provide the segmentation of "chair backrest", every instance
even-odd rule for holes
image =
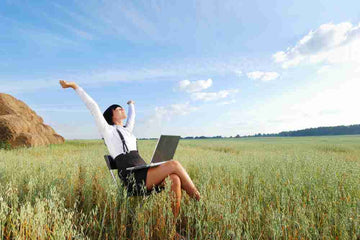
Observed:
[[[110,171],[111,170],[117,169],[117,167],[114,159],[109,155],[104,155],[105,160],[108,167]]]
[[[116,170],[117,169],[116,164],[113,158],[109,155],[104,155],[104,158],[107,166],[109,170],[116,185],[118,185],[118,184],[114,175],[112,171],[112,170]]]

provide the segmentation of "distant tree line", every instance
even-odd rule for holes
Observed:
[[[187,136],[189,137],[180,138],[183,139],[209,139],[220,138],[224,138],[221,136],[212,136],[208,137],[204,136],[198,136],[192,137],[194,136]]]
[[[306,136],[316,136],[339,135],[351,135],[360,134],[360,124],[355,125],[351,125],[345,126],[344,125],[338,126],[325,127],[309,128],[301,130],[289,131],[283,131],[279,133],[275,133],[267,134],[258,133],[253,135],[244,135],[242,136],[238,134],[235,136],[231,136],[228,138],[235,138],[258,137],[283,137]],[[214,139],[227,138],[219,135],[220,136],[193,136],[181,137],[181,139]],[[153,140],[158,138],[139,138],[145,140]]]
[[[325,127],[309,128],[301,130],[291,131],[283,131],[279,133],[273,134],[263,134],[259,133],[254,135],[242,136],[243,137],[279,137],[306,136],[317,136],[338,135],[351,135],[360,134],[360,124],[356,124],[358,125],[353,125],[343,126],[345,125],[337,126]],[[236,137],[242,137],[238,135],[237,135]]]
[[[204,136],[194,136],[196,137],[190,136],[186,136],[188,137],[181,137],[181,139],[206,139],[221,138],[225,138],[221,136],[212,136],[208,137]],[[141,140],[157,140],[157,138],[138,138]]]

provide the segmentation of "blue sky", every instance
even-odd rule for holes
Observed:
[[[187,1],[29,1],[6,0],[0,2],[0,92],[10,94],[26,103],[61,135],[68,139],[91,139],[100,137],[92,117],[76,93],[70,89],[61,89],[58,79],[77,82],[99,105],[102,110],[115,103],[125,105],[128,100],[134,100],[137,114],[134,132],[137,137],[156,137],[162,134],[175,134],[183,136],[216,135],[228,136],[275,132],[313,127],[360,123],[360,113],[357,109],[360,83],[360,1],[253,1],[217,1],[213,0]]]

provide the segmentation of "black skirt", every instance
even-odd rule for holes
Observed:
[[[146,163],[141,157],[137,151],[132,151],[125,154],[120,154],[114,159],[118,169],[118,175],[125,185],[127,189],[128,196],[143,196],[150,195],[153,191],[160,192],[165,188],[156,185],[153,189],[149,190],[146,189],[146,183],[147,173],[149,168],[145,168],[133,171],[126,170],[126,168],[141,165],[145,165]]]

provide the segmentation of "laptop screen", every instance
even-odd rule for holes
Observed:
[[[172,159],[173,159],[176,150],[180,137],[181,136],[161,135],[156,148],[151,162],[154,163],[165,161]]]

